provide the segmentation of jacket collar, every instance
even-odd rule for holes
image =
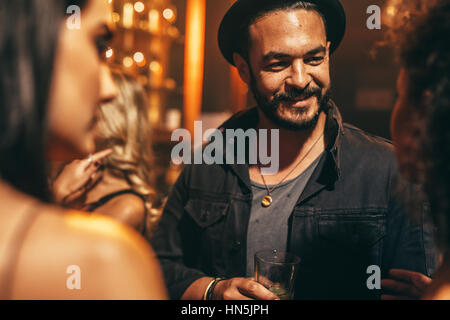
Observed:
[[[321,172],[312,176],[312,180],[317,179],[317,183],[326,185],[340,178],[341,153],[342,137],[344,134],[342,117],[335,103],[330,101],[327,112],[327,117],[325,131],[325,136],[328,142],[326,150],[327,156],[325,158]],[[254,107],[236,114],[219,127],[220,132],[224,132],[228,129],[241,129],[245,131],[251,129],[256,129],[259,121],[258,107]],[[251,192],[251,186],[249,174],[248,164],[242,165],[243,164],[233,164],[227,165],[245,184]],[[319,167],[323,164],[321,160]],[[226,154],[226,149],[223,153]]]
[[[340,178],[341,166],[342,136],[344,135],[344,130],[342,117],[336,104],[332,101],[330,101],[328,110],[327,115],[327,122],[325,130],[326,131],[325,135],[328,141],[327,151],[331,154],[335,166],[336,176]]]

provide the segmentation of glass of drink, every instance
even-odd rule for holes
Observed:
[[[301,259],[292,253],[274,250],[256,252],[255,257],[255,280],[264,286],[269,290],[275,294],[282,300],[292,300],[294,296],[295,284],[295,280],[297,272]]]

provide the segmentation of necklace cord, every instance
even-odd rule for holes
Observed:
[[[271,189],[270,190],[267,184],[263,175],[262,176],[260,165],[259,168],[260,169],[259,171],[265,186],[268,192],[269,197],[273,191],[281,184],[286,181],[286,180],[298,167],[306,158],[312,151],[324,135],[324,133],[323,132],[308,151],[291,171],[286,175],[284,179],[283,179]]]

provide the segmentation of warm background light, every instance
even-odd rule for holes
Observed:
[[[152,61],[149,66],[150,71],[154,73],[160,73],[162,71],[162,67],[160,63],[157,61]]]
[[[144,11],[145,10],[145,6],[144,3],[143,3],[139,1],[135,3],[134,8],[136,12],[140,13]]]
[[[163,12],[163,16],[166,20],[170,22],[174,22],[176,15],[175,17],[175,12],[170,8],[166,8]]]
[[[108,59],[112,58],[114,53],[113,48],[112,50],[111,48],[107,50],[105,54],[106,58]]]
[[[135,56],[133,57],[135,62],[140,63],[144,61],[144,56],[141,52],[137,52],[133,55]]]
[[[396,12],[396,8],[393,6],[388,6],[386,9],[387,14],[391,16],[395,16]]]
[[[115,12],[112,14],[112,18],[114,23],[118,23],[120,21],[120,17],[121,18],[119,13]]]
[[[131,28],[133,25],[133,19],[134,9],[132,4],[130,3],[125,3],[123,7],[123,26],[126,28]]]
[[[123,65],[125,68],[129,68],[133,66],[133,59],[130,57],[125,57],[123,60]]]
[[[159,29],[160,21],[160,14],[158,10],[153,9],[149,11],[148,28],[150,32],[155,33],[157,33]]]
[[[206,13],[206,0],[188,0],[186,10],[186,30],[185,53],[184,93],[184,101],[185,127],[193,133],[194,129],[194,122],[201,119],[203,85],[204,67],[204,56]]]

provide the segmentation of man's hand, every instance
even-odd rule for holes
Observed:
[[[423,294],[428,286],[432,281],[432,279],[420,273],[406,270],[397,269],[393,269],[389,271],[390,279],[385,279],[381,281],[382,289],[386,290],[391,294],[383,294],[381,297],[382,300],[408,300],[419,299]]]
[[[262,285],[252,279],[240,278],[232,278],[234,279],[224,280],[218,283],[214,290],[213,297],[214,300],[280,300],[279,297],[274,294],[267,289]]]

